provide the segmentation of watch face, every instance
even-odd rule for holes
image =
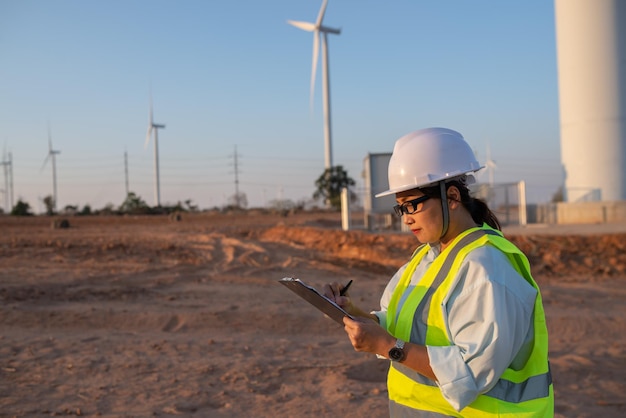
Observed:
[[[401,361],[404,357],[404,351],[401,349],[397,347],[393,347],[389,352],[389,356],[391,360],[396,361]]]

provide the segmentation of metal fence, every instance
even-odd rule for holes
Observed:
[[[512,225],[525,225],[529,221],[528,216],[526,199],[525,182],[521,181],[514,183],[486,184],[475,184],[470,187],[471,194],[475,197],[484,200],[496,215],[503,226]]]
[[[487,202],[488,206],[496,215],[503,226],[512,225],[525,225],[529,222],[536,222],[535,209],[532,213],[532,219],[528,219],[529,213],[527,209],[526,199],[525,182],[521,181],[516,183],[492,184],[475,184],[469,189],[472,196],[479,198]],[[386,212],[373,212],[363,208],[362,225],[363,228],[374,231],[385,231],[404,230],[406,227],[399,217],[393,215],[391,205]],[[357,201],[362,202],[369,198],[365,189],[355,191],[358,197]],[[354,221],[361,217],[359,216],[353,216]]]
[[[570,224],[593,223],[626,223],[626,201],[598,201],[593,193],[586,194],[590,201],[566,202],[535,204],[528,204],[526,200],[526,185],[524,181],[513,183],[487,184],[475,184],[470,187],[470,194],[485,201],[498,218],[502,226],[524,226],[530,224]],[[375,213],[369,212],[357,204],[353,206],[354,220],[354,225],[373,231],[389,231],[408,230],[405,224],[392,211],[391,204],[382,212]],[[365,189],[356,192],[358,197],[357,202],[362,202],[366,193]]]

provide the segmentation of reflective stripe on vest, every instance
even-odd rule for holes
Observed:
[[[436,346],[450,345],[443,313],[444,302],[462,262],[470,251],[484,245],[492,245],[505,253],[513,267],[538,291],[534,309],[535,342],[527,363],[521,370],[507,369],[492,389],[479,397],[469,406],[462,410],[464,416],[488,416],[513,412],[520,416],[551,416],[553,410],[552,379],[547,359],[548,341],[544,312],[538,287],[530,274],[530,268],[526,257],[498,231],[484,226],[466,231],[460,235],[437,257],[403,303],[401,311],[397,309],[399,301],[410,284],[412,276],[418,264],[429,250],[429,246],[423,246],[418,249],[407,266],[390,301],[387,317],[387,328],[392,335],[418,344]],[[392,363],[388,380],[390,400],[396,407],[430,411],[451,416],[459,416],[443,397],[435,382],[400,364]]]

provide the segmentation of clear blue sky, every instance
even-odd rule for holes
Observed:
[[[202,208],[224,205],[235,192],[234,150],[237,146],[240,191],[245,193],[251,206],[262,206],[273,199],[309,200],[324,166],[321,72],[318,67],[313,113],[308,105],[313,35],[286,24],[286,19],[315,21],[322,0],[135,1],[109,0],[0,0],[0,145],[13,155],[15,200],[22,198],[38,212],[44,210],[40,199],[53,193],[51,164],[41,168],[48,151],[48,122],[57,151],[58,208],[69,204],[101,208],[108,203],[121,204],[125,196],[124,153],[128,153],[130,189],[153,205],[153,148],[144,149],[151,88],[156,122],[168,125],[159,132],[162,204],[190,199]],[[495,182],[526,180],[529,201],[547,201],[561,183],[557,80],[553,1],[545,0],[516,1],[329,0],[324,24],[342,29],[341,35],[329,38],[334,164],[343,166],[362,189],[363,160],[368,153],[391,152],[395,139],[413,130],[431,126],[447,127],[461,131],[484,164],[487,145],[497,165]]]

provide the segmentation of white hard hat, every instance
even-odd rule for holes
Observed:
[[[388,168],[389,190],[376,194],[376,198],[434,184],[443,180],[448,180],[471,173],[483,168],[476,159],[470,147],[461,134],[453,130],[442,128],[428,128],[409,133],[396,141]],[[472,176],[468,180],[473,181]]]

